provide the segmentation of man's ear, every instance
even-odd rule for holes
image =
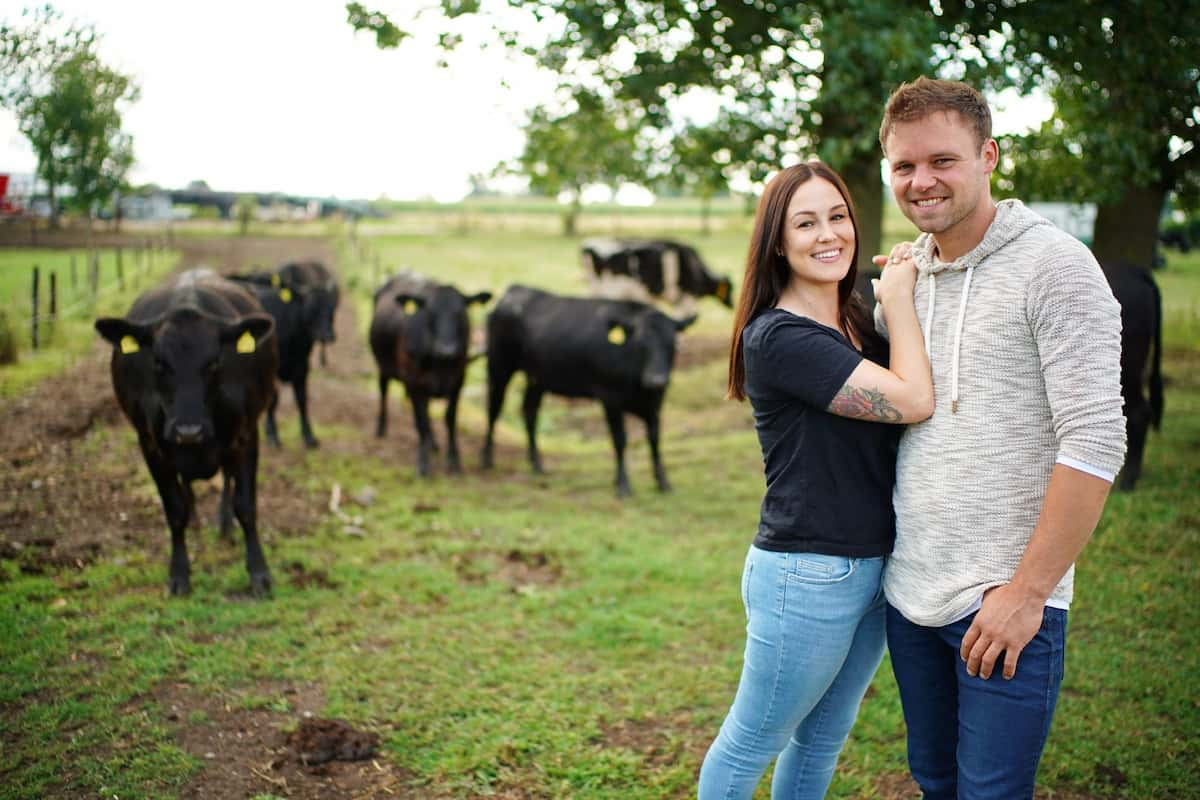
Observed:
[[[998,144],[994,138],[990,138],[984,143],[981,155],[986,168],[989,173],[995,170],[998,164],[999,155]]]

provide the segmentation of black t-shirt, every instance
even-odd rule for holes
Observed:
[[[834,415],[825,409],[864,357],[840,331],[781,309],[769,309],[756,316],[743,331],[745,390],[753,409],[756,428],[763,454],[767,490],[762,502],[756,546],[771,551],[810,552],[851,557],[879,557],[891,552],[894,539],[893,489],[897,447],[904,426],[866,421]],[[886,351],[865,354],[873,361],[886,366]]]

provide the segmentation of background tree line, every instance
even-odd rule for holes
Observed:
[[[1098,258],[1150,264],[1160,218],[1167,198],[1190,210],[1200,196],[1200,17],[1171,3],[1106,0],[942,3],[938,0],[849,0],[785,3],[731,0],[495,0],[437,0],[447,24],[442,46],[455,49],[454,20],[472,15],[497,20],[488,13],[503,5],[527,11],[531,20],[552,23],[553,33],[542,42],[495,22],[501,42],[560,74],[563,98],[554,108],[538,107],[528,116],[526,149],[517,161],[536,191],[578,193],[581,182],[625,180],[686,188],[704,200],[727,189],[735,174],[757,183],[787,161],[814,154],[841,171],[858,203],[863,253],[879,251],[883,198],[877,130],[884,102],[896,85],[920,75],[965,79],[986,90],[1044,91],[1055,103],[1055,115],[1034,132],[1002,137],[1003,165],[995,177],[997,191],[1030,199],[1094,202],[1098,207],[1092,246]],[[387,13],[348,3],[350,26],[375,33],[378,47],[400,47],[408,34]],[[679,100],[694,91],[719,102],[717,118],[699,123],[681,114]],[[593,140],[601,132],[622,145],[610,149]]]
[[[0,105],[16,114],[20,131],[29,140],[37,160],[36,177],[46,184],[52,225],[57,227],[60,210],[74,210],[91,217],[100,206],[111,201],[128,188],[127,175],[134,161],[132,137],[122,129],[122,109],[138,99],[139,89],[132,79],[104,62],[97,53],[98,37],[93,27],[67,20],[49,4],[24,11],[17,22],[0,22]],[[63,186],[72,190],[60,195]]]

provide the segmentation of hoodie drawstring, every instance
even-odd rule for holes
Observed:
[[[962,334],[969,291],[974,266],[967,267],[960,298],[952,356],[951,399],[951,413],[957,413],[957,409],[959,393],[959,370]],[[925,347],[927,356],[932,362],[931,353],[931,345],[934,304],[936,296],[936,283],[935,274],[929,273],[929,299],[925,323]]]

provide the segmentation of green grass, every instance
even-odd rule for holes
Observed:
[[[183,601],[165,599],[166,562],[139,550],[112,554],[82,571],[35,577],[0,563],[0,798],[59,796],[171,797],[202,765],[177,746],[154,693],[165,682],[223,695],[234,707],[287,715],[291,704],[269,688],[280,680],[316,682],[328,704],[323,713],[381,733],[384,758],[408,770],[435,795],[460,797],[651,798],[692,796],[698,763],[733,696],[745,635],[737,581],[762,494],[761,462],[747,407],[722,401],[724,368],[719,359],[676,372],[668,398],[663,433],[666,464],[676,491],[664,497],[653,491],[646,446],[635,421],[628,459],[635,497],[623,503],[613,497],[611,453],[598,407],[546,399],[541,440],[550,476],[532,479],[523,458],[518,387],[511,387],[494,474],[475,471],[483,426],[481,367],[474,365],[460,417],[467,475],[417,481],[411,452],[381,459],[337,454],[329,442],[368,438],[370,431],[321,426],[325,447],[287,468],[265,454],[259,483],[285,479],[299,488],[296,501],[323,505],[335,481],[349,494],[371,485],[379,494],[374,506],[347,509],[362,516],[366,537],[348,536],[332,516],[301,536],[281,536],[264,520],[267,555],[278,583],[273,601],[248,602],[240,549],[193,533],[193,596]],[[1164,428],[1149,441],[1143,481],[1135,494],[1112,497],[1093,541],[1079,560],[1063,696],[1040,773],[1041,786],[1075,796],[1137,800],[1193,797],[1200,761],[1196,676],[1200,674],[1200,493],[1200,381],[1196,373],[1200,257],[1176,258],[1157,277],[1164,290],[1169,383]],[[358,269],[347,296],[365,313],[376,255],[387,272],[403,264],[446,277],[472,291],[519,281],[567,292],[584,291],[574,240],[518,232],[456,235],[408,234],[366,222],[358,229],[363,248],[344,243],[342,269]],[[903,724],[893,679],[886,664],[877,676],[838,769],[830,798],[870,798],[880,775],[904,772]],[[694,240],[713,268],[740,276],[745,230]],[[128,460],[135,451],[132,431],[100,428],[80,445],[99,459]],[[729,334],[730,312],[706,300],[698,326],[684,335],[720,341]],[[299,588],[286,578],[288,564],[327,575],[328,583]],[[407,411],[393,414],[393,426],[410,425]],[[201,713],[173,725],[208,724]],[[157,502],[145,476],[144,501]]]
[[[89,286],[88,252],[83,249],[50,249],[0,248],[0,301],[18,341],[18,364],[0,367],[0,397],[16,394],[44,377],[61,372],[87,351],[96,336],[91,324],[96,317],[124,313],[135,298],[176,264],[178,252],[155,249],[123,248],[119,256],[124,289],[118,283],[118,255],[115,249],[95,250],[98,261],[97,293],[93,298]],[[50,273],[57,275],[58,308],[57,321],[44,321],[38,326],[39,349],[32,349],[33,269],[39,267],[39,315],[49,315]]]

